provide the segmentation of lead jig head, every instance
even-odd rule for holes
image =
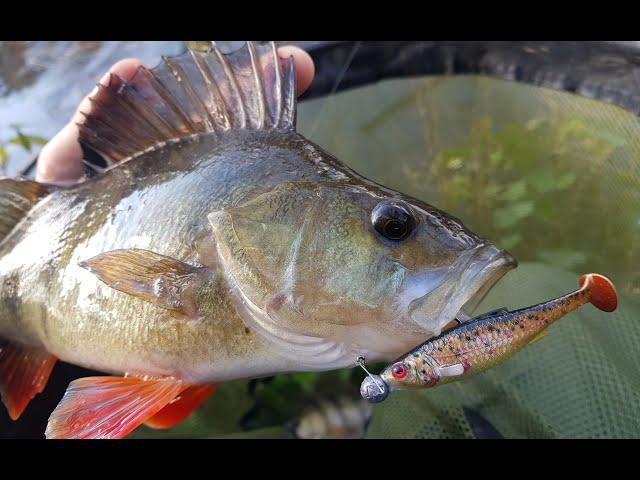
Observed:
[[[372,403],[379,403],[385,400],[389,394],[389,387],[379,375],[368,374],[370,376],[365,377],[360,388],[360,392],[362,397]]]
[[[358,357],[356,363],[366,372],[368,376],[364,378],[360,388],[361,397],[372,403],[379,403],[385,400],[389,393],[389,388],[387,384],[379,375],[375,375],[369,372],[364,365],[365,359],[362,357]]]

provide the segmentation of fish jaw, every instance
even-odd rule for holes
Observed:
[[[411,301],[408,307],[409,316],[416,323],[424,329],[434,335],[439,335],[444,327],[459,316],[469,317],[493,286],[509,271],[517,266],[517,261],[509,252],[498,248],[491,244],[485,243],[463,256],[449,269],[448,278],[440,283],[438,287]]]

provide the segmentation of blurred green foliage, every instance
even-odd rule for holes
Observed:
[[[0,139],[0,165],[5,175],[6,173],[10,158],[9,153],[10,145],[16,146],[23,149],[28,152],[32,152],[35,146],[42,146],[46,144],[48,140],[42,136],[25,134],[22,126],[15,124],[8,125],[13,132],[15,133],[5,141]]]
[[[637,176],[634,190],[619,191],[620,182],[629,183],[630,178],[625,170],[609,172],[606,176],[599,170],[625,142],[624,138],[612,135],[574,115],[531,121],[524,124],[512,124],[497,131],[489,117],[478,118],[472,125],[465,143],[455,148],[444,149],[437,154],[426,170],[416,172],[416,182],[429,182],[438,197],[438,207],[463,219],[472,230],[480,232],[502,247],[508,249],[521,261],[540,261],[575,272],[585,269],[607,273],[624,270],[630,263],[640,264],[640,250],[630,248],[640,234],[640,183]]]

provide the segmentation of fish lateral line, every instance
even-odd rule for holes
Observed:
[[[429,340],[400,358],[377,375],[370,374],[364,379],[360,389],[362,397],[373,403],[383,401],[391,391],[404,388],[428,388],[460,379],[470,372],[477,373],[484,371],[506,360],[528,345],[538,341],[546,335],[548,326],[568,313],[589,302],[603,312],[613,312],[617,307],[617,292],[612,282],[601,274],[591,273],[580,277],[578,290],[554,299],[528,307],[512,311],[501,309],[481,315]],[[380,389],[380,381],[385,386]]]

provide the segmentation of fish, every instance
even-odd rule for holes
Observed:
[[[51,415],[44,435],[48,438],[123,438],[143,424],[156,428],[170,428],[186,418],[224,382],[301,371],[323,371],[351,367],[356,356],[387,362],[452,323],[457,316],[469,315],[495,283],[518,264],[513,255],[467,229],[461,221],[424,202],[366,179],[296,131],[296,80],[293,58],[279,58],[274,43],[248,43],[228,56],[215,48],[164,59],[155,69],[140,67],[130,81],[112,75],[106,84],[99,84],[79,129],[81,145],[104,156],[107,168],[76,184],[62,187],[22,179],[0,178],[0,394],[11,418],[18,419],[34,396],[43,391],[58,359],[106,374],[74,380]]]
[[[287,426],[293,437],[299,439],[359,439],[363,437],[374,413],[372,405],[361,398],[354,399],[349,396],[342,395],[334,397],[328,396],[311,401],[303,410],[299,417]]]
[[[580,276],[578,290],[560,297],[522,309],[511,311],[500,309],[470,320],[426,342],[395,361],[378,375],[371,374],[363,380],[360,390],[362,397],[373,403],[383,402],[392,391],[409,388],[430,388],[464,379],[492,368],[505,361],[530,344],[544,338],[550,325],[570,312],[588,303],[605,312],[616,311],[618,301],[615,286],[606,276],[595,273]]]

